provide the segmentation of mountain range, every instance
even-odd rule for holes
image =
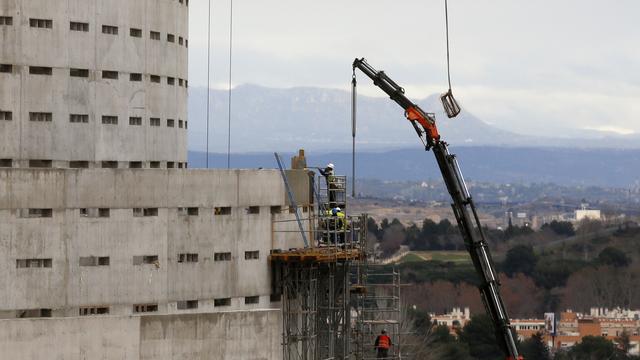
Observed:
[[[291,151],[298,148],[327,152],[334,151],[343,151],[351,148],[351,93],[343,90],[305,87],[282,89],[270,88],[254,85],[242,85],[234,88],[231,93],[231,152],[236,153],[279,151]],[[475,116],[471,109],[464,109],[456,119],[448,119],[444,116],[438,96],[433,95],[416,101],[424,110],[435,113],[440,132],[445,140],[458,146],[560,147],[571,148],[640,148],[640,138],[637,134],[627,135],[592,130],[574,129],[554,133],[550,128],[549,133],[529,135],[518,134],[495,127]],[[384,151],[412,146],[418,142],[414,130],[407,122],[400,107],[387,97],[372,97],[359,95],[357,110],[357,148],[363,150]],[[210,93],[210,152],[227,152],[229,110],[229,91],[212,89]],[[189,142],[191,150],[202,151],[206,146],[206,88],[192,87],[189,91]]]

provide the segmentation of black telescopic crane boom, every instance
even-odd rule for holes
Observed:
[[[497,339],[500,347],[506,355],[508,360],[523,360],[517,349],[513,330],[499,291],[499,283],[496,271],[480,221],[472,198],[468,190],[461,172],[455,155],[449,153],[446,142],[441,140],[435,122],[435,116],[424,111],[404,95],[404,89],[398,85],[383,72],[374,69],[363,59],[354,59],[353,66],[354,70],[359,69],[372,80],[374,84],[380,88],[405,110],[405,115],[412,125],[425,145],[425,149],[433,151],[444,181],[452,200],[452,208],[460,231],[477,273],[481,280],[479,288],[484,305],[494,324]]]

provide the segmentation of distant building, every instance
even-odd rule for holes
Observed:
[[[575,218],[578,222],[585,219],[594,220],[600,220],[601,218],[601,212],[600,210],[590,209],[581,209],[579,210],[575,210]]]
[[[460,329],[466,325],[470,320],[470,309],[466,306],[463,311],[458,307],[453,308],[451,312],[439,315],[433,313],[429,314],[431,318],[432,322],[438,325],[443,325],[448,326],[450,330],[454,335],[456,329]]]

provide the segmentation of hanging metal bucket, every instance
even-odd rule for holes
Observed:
[[[450,88],[446,93],[442,94],[440,98],[442,102],[443,106],[448,118],[454,118],[460,113],[461,109],[459,105],[455,99]]]

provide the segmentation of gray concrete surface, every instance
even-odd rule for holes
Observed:
[[[280,343],[281,321],[279,310],[257,310],[255,311],[225,312],[212,314],[193,314],[138,316],[120,316],[0,320],[0,345],[2,359],[39,360],[43,359],[58,360],[80,360],[91,359],[114,360],[165,360],[176,359],[189,360],[194,359],[266,360],[282,358]]]
[[[179,121],[187,121],[188,47],[188,6],[176,0],[144,0],[140,1],[118,0],[0,0],[0,16],[13,16],[13,25],[0,27],[0,64],[14,65],[11,73],[0,73],[0,110],[13,112],[12,121],[0,121],[0,158],[13,158],[15,167],[27,167],[29,158],[54,160],[53,166],[68,167],[68,160],[89,161],[91,167],[101,167],[101,161],[121,161],[120,167],[127,167],[129,161],[142,161],[149,168],[149,161],[160,161],[164,168],[167,161],[185,163],[187,158],[186,136],[188,129],[179,127]],[[52,122],[29,121],[29,112],[52,112]],[[30,75],[29,66],[52,67],[52,75]],[[52,20],[52,28],[35,28],[30,26],[31,18]],[[69,114],[89,114],[88,123],[70,123]],[[88,32],[70,30],[70,21],[89,23]],[[86,69],[90,72],[87,78],[70,76],[70,68]],[[102,123],[102,115],[118,116],[118,125],[109,125]],[[102,33],[102,25],[118,26],[118,35]],[[118,71],[118,80],[102,78],[102,70]],[[129,117],[142,117],[142,126],[129,125]],[[142,73],[142,81],[135,82],[128,79],[131,73]],[[141,29],[142,37],[130,37],[130,28]],[[151,117],[160,118],[160,127],[150,126]],[[160,40],[150,39],[150,31],[160,32]],[[160,83],[151,82],[151,75],[161,76]],[[175,42],[167,42],[167,34],[175,35]],[[175,121],[174,127],[167,127],[167,118]],[[168,77],[175,78],[175,85],[168,85]]]

